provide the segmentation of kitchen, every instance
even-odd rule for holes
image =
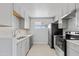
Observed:
[[[78,18],[79,12],[79,3],[3,3],[1,4],[0,2],[0,10],[1,8],[0,13],[0,56],[32,56],[30,55],[35,56],[79,56],[79,50],[78,52],[79,48],[79,22]],[[50,26],[48,25],[51,24]],[[50,29],[51,27],[51,31]]]

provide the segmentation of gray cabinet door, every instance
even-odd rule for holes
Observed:
[[[25,21],[24,28],[26,29],[30,29],[30,19],[28,15],[26,13],[25,15]]]
[[[33,44],[33,36],[30,37],[31,41],[31,48]]]
[[[29,39],[29,48],[30,50],[33,44],[32,36],[30,36]]]
[[[27,54],[28,51],[27,46],[27,38],[25,41],[25,53]]]
[[[26,43],[26,39],[22,41],[22,56],[25,56],[26,54],[26,46],[25,48]]]
[[[27,38],[27,48],[29,51],[29,38]]]
[[[12,26],[12,13],[11,15],[12,11],[12,7],[13,9],[12,4],[7,3],[9,4],[4,3],[6,4],[3,3],[1,4],[0,5],[0,23],[1,25],[5,25]]]
[[[69,47],[67,47],[67,56],[79,56],[79,53],[73,49]]]
[[[63,16],[68,13],[68,3],[64,3],[66,4],[63,4],[62,11]]]
[[[0,38],[0,56],[12,56],[12,39],[10,38]]]
[[[17,44],[17,56],[21,56],[22,54],[22,43],[21,42]]]
[[[66,4],[69,5],[67,7],[68,9],[68,13],[74,10],[75,8],[75,3],[70,3]]]
[[[76,17],[76,24],[78,28],[79,26],[79,4],[76,4],[76,10],[77,8]]]
[[[70,56],[79,56],[79,45],[75,44],[71,42],[67,41],[67,55]],[[74,49],[74,47],[75,47],[75,48]]]
[[[25,53],[27,54],[29,50],[29,38],[26,38],[25,43]]]

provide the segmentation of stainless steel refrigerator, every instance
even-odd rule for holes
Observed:
[[[48,25],[48,45],[52,48],[54,48],[54,43],[55,43],[54,39],[54,35],[62,35],[63,31],[62,29],[58,29],[58,23],[52,23]]]

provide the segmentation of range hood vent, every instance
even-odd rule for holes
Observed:
[[[76,15],[76,9],[72,11],[60,18],[63,20],[68,20],[74,18]]]

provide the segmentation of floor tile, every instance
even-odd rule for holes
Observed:
[[[38,45],[33,45],[33,47],[32,47],[27,55],[28,56],[57,56],[55,54],[55,50],[50,48],[48,45],[42,44],[36,44]]]

